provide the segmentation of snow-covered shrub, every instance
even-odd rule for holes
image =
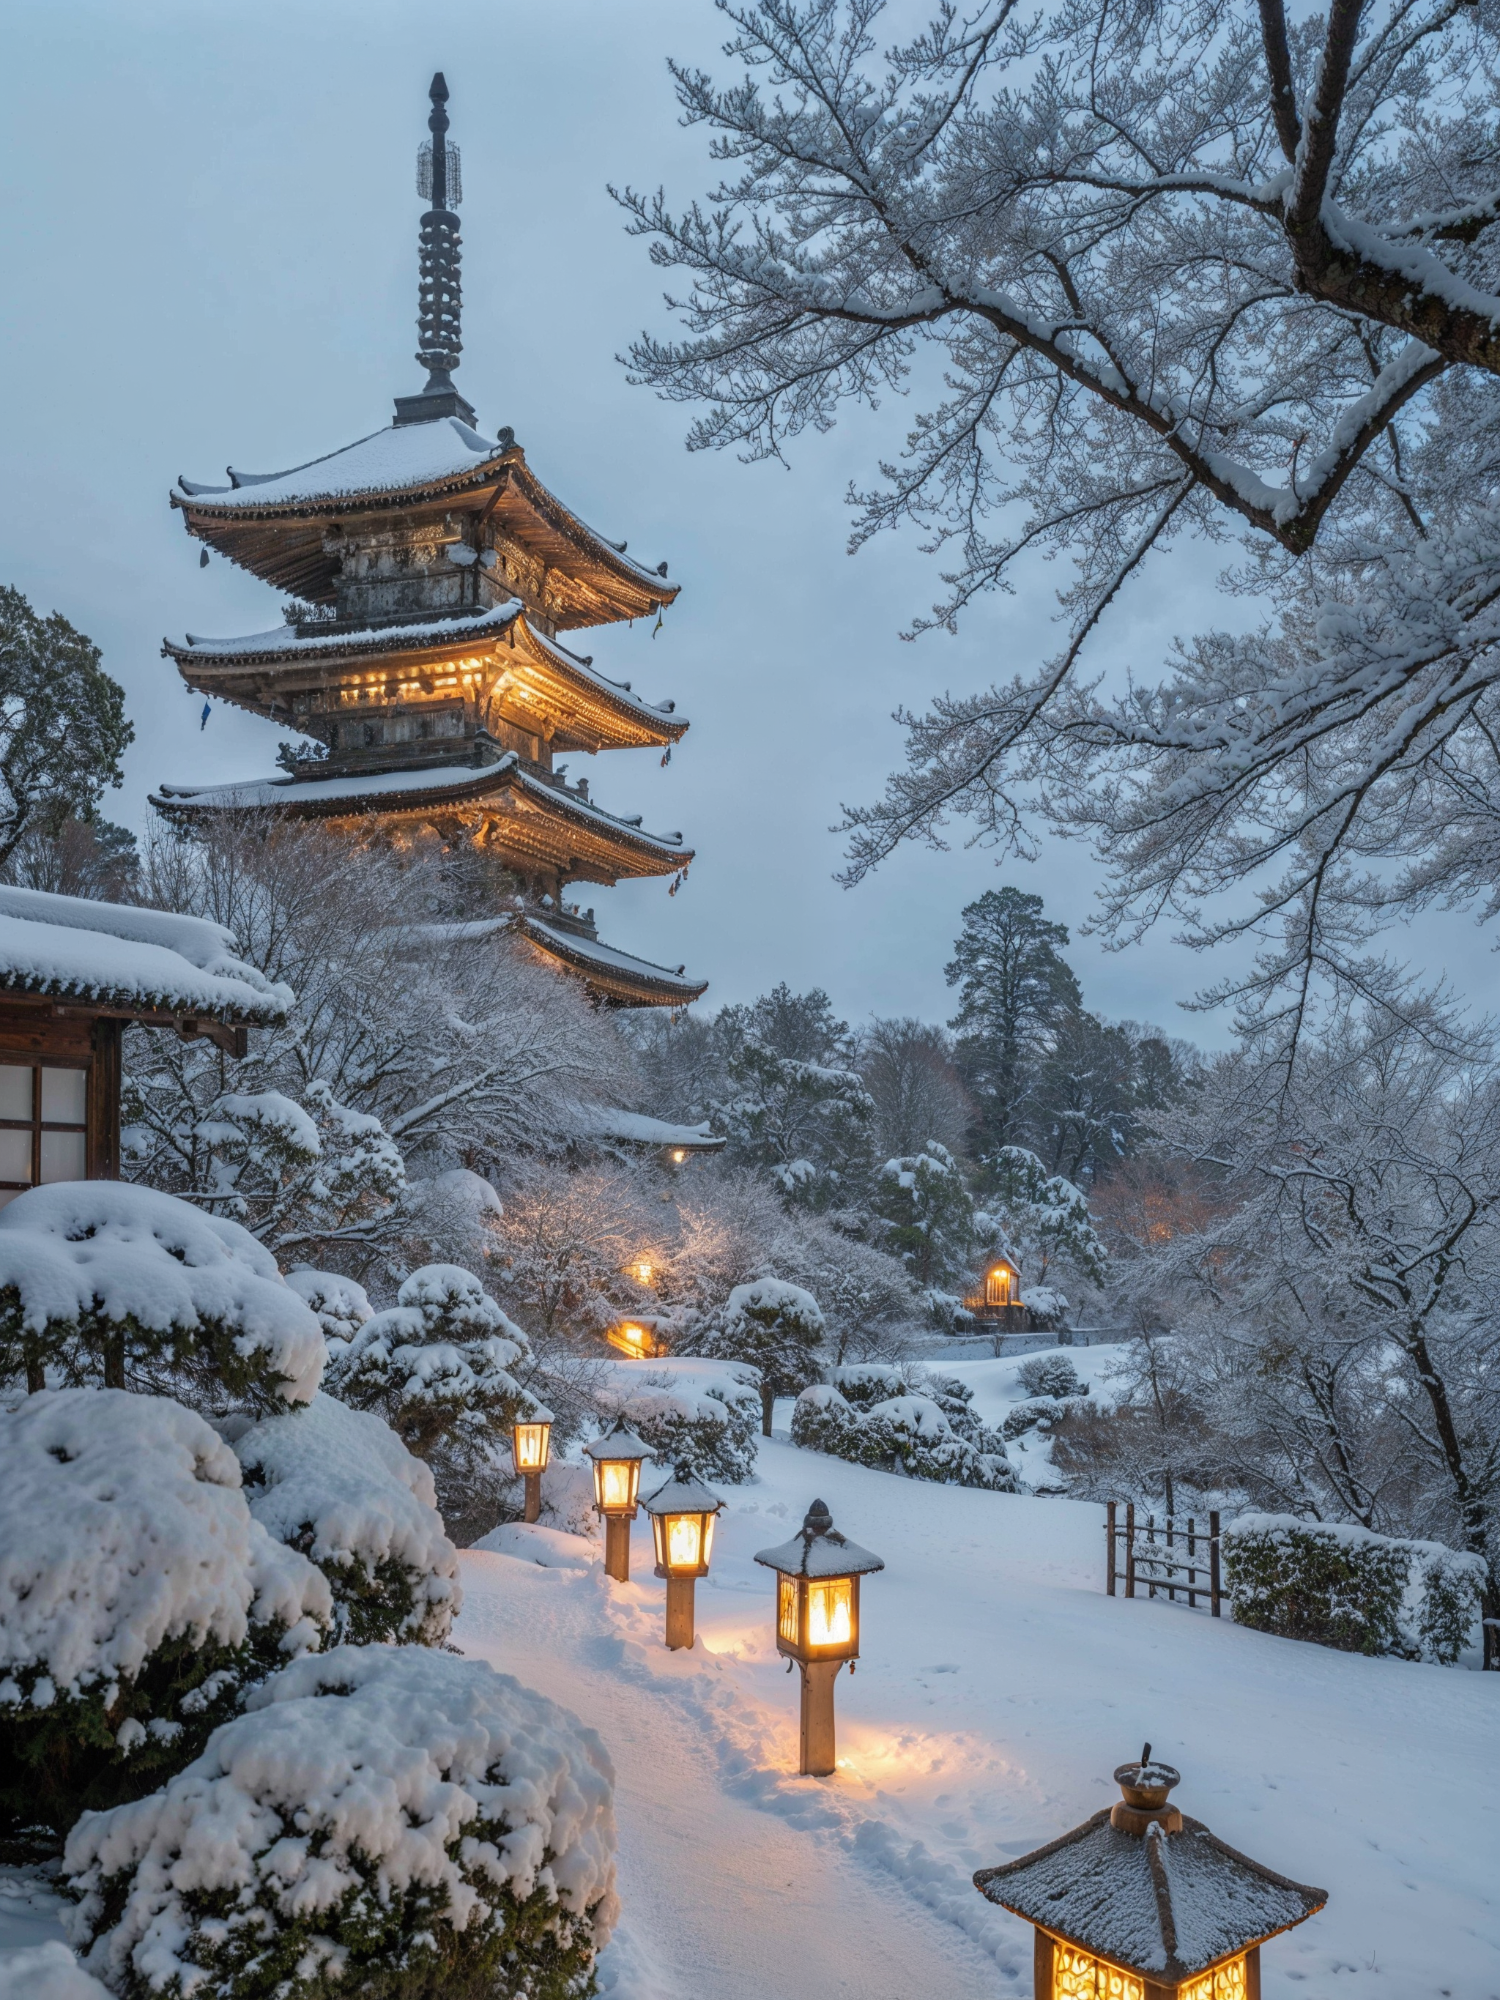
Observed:
[[[221,1426],[239,1461],[251,1513],[276,1540],[300,1551],[322,1570],[332,1591],[334,1631],[340,1641],[441,1643],[461,1603],[456,1553],[437,1510],[432,1474],[381,1418],[320,1393],[307,1407],[246,1425],[237,1419]]]
[[[702,1347],[714,1357],[746,1363],[760,1371],[763,1435],[771,1435],[774,1401],[778,1395],[797,1393],[817,1377],[825,1324],[818,1301],[806,1289],[776,1278],[763,1278],[733,1288],[717,1325]]]
[[[863,1412],[878,1403],[903,1394],[912,1386],[909,1373],[898,1367],[877,1363],[855,1363],[836,1367],[828,1371],[829,1382],[850,1406]]]
[[[986,1426],[973,1407],[973,1389],[958,1379],[925,1371],[914,1385],[920,1393],[935,1402],[944,1415],[955,1434],[969,1443],[982,1454],[1005,1458],[1005,1443],[1003,1435]]]
[[[994,1433],[982,1433],[995,1448],[982,1451],[955,1430],[945,1413],[930,1396],[905,1393],[877,1401],[860,1411],[830,1384],[816,1384],[801,1392],[794,1410],[791,1428],[792,1443],[868,1466],[925,1480],[1007,1492],[1017,1491],[1016,1475]]]
[[[349,1342],[374,1312],[364,1288],[355,1281],[342,1275],[302,1266],[286,1272],[285,1281],[304,1301],[318,1318],[327,1342]]]
[[[531,1359],[527,1337],[486,1293],[477,1277],[458,1266],[441,1264],[421,1267],[402,1283],[395,1306],[369,1318],[348,1341],[331,1346],[327,1384],[331,1393],[354,1407],[379,1413],[411,1452],[431,1464],[442,1513],[462,1541],[493,1527],[503,1511],[503,1493],[514,1477],[509,1443],[514,1420],[541,1407],[509,1371]]]
[[[1057,1351],[1046,1351],[1029,1356],[1017,1370],[1019,1384],[1029,1398],[1061,1399],[1084,1396],[1089,1393],[1089,1385],[1080,1380],[1073,1362],[1067,1355]]]
[[[726,1364],[719,1372],[690,1380],[677,1373],[630,1371],[628,1381],[615,1377],[598,1391],[596,1399],[611,1417],[619,1413],[649,1447],[660,1464],[685,1467],[699,1480],[738,1484],[754,1476],[762,1402],[755,1370]]]
[[[1385,1538],[1354,1524],[1312,1522],[1289,1516],[1247,1514],[1226,1526],[1222,1538],[1224,1582],[1236,1621],[1262,1631],[1362,1654],[1429,1658],[1451,1665],[1467,1645],[1478,1611],[1483,1578],[1483,1562],[1433,1543]]]
[[[111,1390],[38,1391],[0,1417],[0,1817],[14,1829],[35,1825],[61,1832],[84,1810],[135,1796],[195,1755],[216,1723],[233,1714],[245,1685],[319,1643],[333,1616],[325,1577],[303,1556],[274,1540],[249,1512],[234,1454],[199,1415],[172,1401]]]
[[[929,1139],[920,1152],[887,1160],[875,1176],[870,1200],[883,1243],[903,1260],[917,1282],[925,1286],[962,1275],[974,1240],[975,1210],[961,1167],[944,1145]]]
[[[1005,1440],[1012,1441],[1039,1428],[1045,1432],[1050,1430],[1054,1421],[1060,1413],[1060,1406],[1047,1397],[1014,1405],[1006,1414],[1001,1432]]]
[[[204,1214],[177,1198],[124,1182],[86,1181],[35,1187],[0,1209],[0,1379],[23,1374],[30,1387],[41,1388],[45,1370],[70,1383],[200,1388],[208,1395],[270,1409],[308,1400],[318,1387],[325,1360],[324,1338],[316,1316],[280,1276],[274,1258],[239,1224]]]
[[[1062,1337],[1065,1319],[1071,1305],[1066,1294],[1056,1287],[1028,1284],[1021,1295],[1018,1302],[1026,1308],[1032,1331],[1057,1333]]]
[[[419,1648],[346,1647],[287,1669],[253,1693],[248,1712],[217,1730],[201,1756],[155,1795],[81,1821],[66,1843],[65,1878],[79,1902],[73,1935],[89,1966],[127,2000],[170,1994],[205,2000],[417,1999],[563,2000],[590,1990],[593,1959],[615,1918],[613,1772],[599,1737],[560,1707],[479,1661]]]

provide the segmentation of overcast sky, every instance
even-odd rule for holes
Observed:
[[[660,279],[607,195],[607,180],[695,195],[710,182],[703,135],[678,128],[666,56],[717,64],[720,22],[708,0],[476,0],[439,7],[407,0],[11,0],[0,62],[0,264],[7,293],[0,378],[0,577],[92,635],[127,694],[137,736],[107,813],[141,830],[154,784],[267,773],[280,731],[222,707],[207,724],[158,649],[163,635],[251,633],[279,622],[278,595],[215,556],[206,571],[166,498],[173,477],[282,469],[344,445],[388,423],[393,395],[415,391],[416,153],[432,70],[445,70],[464,183],[464,388],[488,434],[511,424],[539,476],[590,523],[684,586],[658,637],[643,623],[590,636],[597,661],[654,701],[671,695],[694,725],[664,772],[651,751],[569,761],[604,805],[686,833],[699,856],[678,898],[657,881],[590,891],[608,941],[710,978],[709,1003],[752,997],[778,980],[826,987],[845,1014],[950,1012],[943,971],[964,902],[1004,880],[1038,892],[1075,933],[1074,959],[1090,1006],[1220,1042],[1226,1025],[1177,1010],[1211,970],[1163,934],[1113,957],[1077,936],[1097,876],[1083,849],[1051,841],[1036,864],[1002,868],[983,850],[906,853],[854,892],[837,887],[839,802],[872,799],[901,749],[892,709],[1008,676],[1053,647],[1057,572],[1039,565],[1018,594],[982,604],[957,637],[898,638],[940,588],[914,537],[884,540],[849,559],[844,491],[898,447],[912,409],[899,403],[796,445],[790,470],[683,450],[688,413],[628,386],[615,357],[642,326],[665,328]],[[1214,551],[1184,551],[1127,592],[1094,658],[1099,670],[1153,672],[1172,638],[1213,620]],[[1418,955],[1477,996],[1494,976],[1486,939],[1452,915],[1423,928]]]

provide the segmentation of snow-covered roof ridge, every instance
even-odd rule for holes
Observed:
[[[161,1008],[176,1012],[194,1011],[260,1023],[283,1021],[295,999],[293,993],[235,955],[236,939],[226,927],[198,917],[0,885],[0,982],[14,989]]]
[[[389,426],[295,466],[263,475],[227,468],[229,486],[214,486],[179,478],[172,492],[186,499],[209,503],[216,511],[244,507],[258,508],[404,488],[465,474],[504,455],[505,448],[453,417],[427,425]]]
[[[579,1128],[598,1138],[615,1139],[626,1143],[704,1151],[719,1151],[728,1142],[723,1136],[714,1134],[706,1121],[696,1126],[678,1125],[647,1114],[604,1105],[578,1103],[576,1107]]]
[[[976,1872],[973,1882],[987,1899],[1095,1955],[1175,1986],[1315,1914],[1328,1899],[1325,1891],[1295,1882],[1230,1848],[1201,1823],[1169,1809],[1168,1823],[1153,1817],[1141,1834],[1113,1822],[1119,1808],[1105,1808],[1065,1835],[1016,1860]]]
[[[519,600],[512,599],[478,613],[458,610],[442,617],[352,628],[331,623],[327,631],[303,633],[294,622],[247,635],[213,637],[186,632],[182,647],[167,639],[163,649],[171,655],[224,656],[258,655],[288,656],[337,650],[366,651],[382,645],[398,648],[428,640],[439,641],[481,633],[500,633],[523,611]]]
[[[724,1505],[722,1498],[684,1467],[679,1467],[655,1490],[640,1501],[644,1511],[651,1515],[687,1512],[718,1512]]]
[[[758,1552],[754,1561],[784,1574],[810,1578],[863,1574],[885,1569],[883,1559],[849,1540],[833,1527],[831,1514],[822,1500],[814,1500],[797,1535],[786,1543]]]

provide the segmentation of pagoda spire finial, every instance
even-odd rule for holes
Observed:
[[[434,74],[429,92],[432,107],[428,122],[431,139],[418,150],[417,191],[431,203],[420,225],[418,348],[416,359],[429,371],[426,385],[420,395],[396,398],[395,423],[402,426],[454,415],[473,425],[475,412],[451,380],[461,354],[461,247],[456,209],[462,193],[458,150],[447,142],[449,91],[442,71]]]

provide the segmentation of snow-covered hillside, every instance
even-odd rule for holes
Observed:
[[[1353,2000],[1490,2000],[1500,1992],[1499,1686],[1487,1675],[1349,1656],[1256,1634],[1176,1607],[1104,1596],[1102,1510],[1082,1504],[944,1488],[899,1479],[774,1443],[762,1443],[758,1482],[729,1491],[711,1576],[697,1587],[699,1646],[675,1656],[661,1646],[664,1586],[652,1577],[644,1521],[636,1524],[631,1585],[608,1585],[599,1568],[569,1567],[586,1549],[538,1535],[537,1557],[471,1551],[462,1558],[465,1601],[457,1641],[560,1700],[601,1731],[618,1767],[623,1932],[604,1960],[605,1988],[620,2000],[925,1999],[1031,1995],[1030,1931],[978,1897],[969,1875],[1064,1832],[1117,1795],[1108,1774],[1146,1741],[1184,1772],[1177,1799],[1235,1847],[1331,1894],[1328,1911],[1264,1951],[1265,2000],[1337,1995]],[[827,1500],[840,1527],[887,1560],[864,1589],[863,1660],[837,1683],[841,1768],[833,1781],[796,1778],[797,1681],[773,1651],[771,1579],[752,1556],[792,1532],[813,1496]]]

